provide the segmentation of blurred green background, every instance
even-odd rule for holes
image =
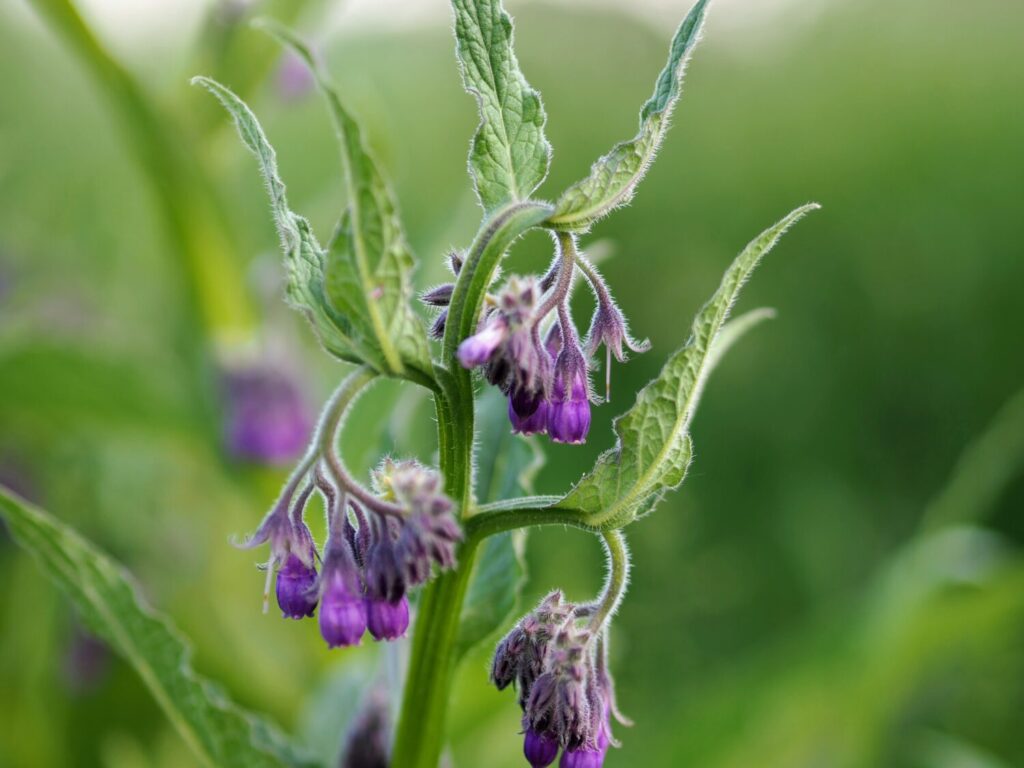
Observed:
[[[653,351],[615,369],[613,402],[599,409],[586,448],[549,448],[538,491],[564,490],[611,443],[610,420],[688,334],[690,320],[734,254],[757,232],[809,198],[825,206],[786,237],[746,291],[742,307],[773,306],[779,317],[750,334],[715,373],[693,427],[697,456],[684,489],[628,531],[635,560],[633,585],[614,627],[614,664],[622,707],[636,720],[609,766],[880,766],[990,768],[1024,765],[1024,397],[1024,274],[1024,4],[1015,1],[836,0],[809,5],[723,2],[713,7],[666,144],[633,204],[599,225],[587,241],[610,253],[604,270],[637,334],[652,338]],[[210,97],[186,86],[192,73],[215,75],[250,100],[277,149],[293,203],[326,238],[342,201],[337,154],[324,108],[244,17],[256,11],[289,20],[314,40],[396,184],[423,287],[442,279],[444,250],[468,244],[479,219],[464,167],[476,113],[459,84],[444,7],[373,23],[324,1],[213,5],[168,16],[164,3],[85,5],[85,16],[112,58],[97,68],[33,3],[15,0],[0,11],[0,479],[80,529],[134,571],[151,603],[168,612],[195,644],[196,666],[248,707],[268,712],[326,757],[334,754],[360,685],[393,661],[372,648],[328,653],[313,623],[289,623],[258,612],[262,578],[227,538],[251,530],[271,502],[285,470],[237,460],[224,450],[220,373],[227,364],[272,364],[298,380],[314,412],[344,370],[317,349],[309,329],[282,304],[276,240],[254,165]],[[0,766],[182,767],[193,762],[132,671],[86,638],[68,603],[5,535],[0,546]],[[555,160],[542,194],[553,197],[615,141],[631,136],[675,23],[609,9],[510,0],[522,69],[545,96]],[[451,716],[452,764],[458,766],[521,766],[515,696],[487,688],[488,642],[462,666]],[[425,397],[386,383],[361,403],[344,446],[349,464],[364,471],[386,450],[430,458],[431,411]],[[601,548],[583,533],[543,529],[530,537],[528,601],[557,585],[584,600],[601,585]],[[508,268],[521,271],[543,264],[550,244],[538,234],[517,245]],[[581,294],[576,316],[584,326],[590,304]]]

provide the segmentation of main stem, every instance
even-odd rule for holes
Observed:
[[[445,726],[451,682],[456,664],[454,649],[461,618],[461,609],[476,556],[479,539],[469,536],[458,551],[458,568],[441,575],[423,589],[418,606],[409,667],[405,683],[400,718],[391,763],[392,768],[436,768],[445,740]],[[469,400],[451,400],[452,387],[442,385],[442,391],[435,394],[440,444],[441,467],[449,494],[459,501],[464,515],[470,502],[470,475],[473,428],[472,393],[469,389]]]

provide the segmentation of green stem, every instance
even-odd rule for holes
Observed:
[[[515,239],[544,220],[553,210],[547,204],[524,202],[507,206],[485,222],[469,250],[453,291],[443,345],[442,362],[435,370],[438,385],[435,394],[441,469],[449,496],[456,501],[468,526],[472,509],[472,456],[474,433],[473,387],[470,372],[460,367],[456,355],[460,341],[475,332],[485,294],[500,260]],[[422,590],[413,636],[411,654],[391,763],[392,768],[436,768],[445,742],[445,728],[452,680],[456,665],[455,648],[463,603],[477,553],[479,538],[467,536],[458,553],[458,568],[440,576]]]

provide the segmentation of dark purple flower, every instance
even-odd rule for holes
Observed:
[[[224,377],[226,406],[225,439],[229,453],[240,459],[277,464],[295,458],[307,444],[313,426],[302,392],[298,385],[285,373],[262,365],[227,372]]]
[[[591,419],[589,391],[586,364],[575,344],[565,346],[559,355],[554,372],[551,396],[548,409],[547,431],[554,442],[577,444],[585,442],[589,430]]]
[[[377,599],[394,602],[400,599],[405,593],[407,586],[403,568],[396,551],[390,528],[392,524],[388,521],[378,521],[375,526],[375,537],[368,550],[366,561],[366,585],[368,594]]]
[[[317,605],[317,573],[314,566],[305,563],[295,554],[291,552],[277,574],[276,593],[278,604],[285,618],[300,619],[313,616]]]
[[[377,640],[393,640],[403,636],[408,628],[410,619],[408,598],[404,596],[395,602],[371,598],[366,598],[367,614],[367,626],[372,636]]]
[[[557,741],[532,729],[527,729],[524,738],[524,755],[533,768],[546,768],[554,762],[558,754],[559,746]]]
[[[512,398],[509,400],[509,418],[514,432],[522,435],[541,434],[547,432],[547,425],[549,405],[546,400],[541,400],[532,414],[526,417],[521,417],[514,407]]]
[[[375,688],[369,693],[362,709],[354,721],[346,737],[341,768],[389,768],[390,720],[386,692],[380,688]]]

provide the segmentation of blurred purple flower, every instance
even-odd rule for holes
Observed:
[[[230,454],[239,459],[274,464],[284,463],[297,457],[307,445],[312,429],[312,419],[300,387],[287,373],[267,366],[252,366],[227,372],[224,376],[224,387],[226,416],[224,430],[226,446]]]
[[[316,84],[313,74],[303,60],[293,52],[289,51],[283,54],[279,63],[276,76],[276,84],[277,90],[282,99],[287,102],[299,101],[310,93]]]

